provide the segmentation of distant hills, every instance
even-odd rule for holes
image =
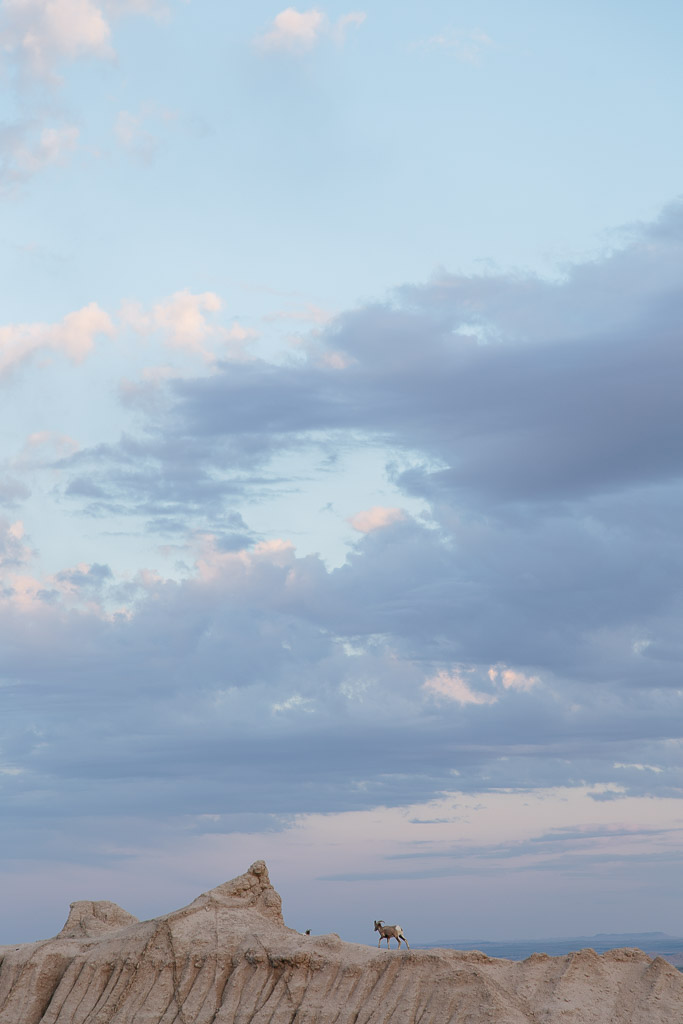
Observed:
[[[590,947],[600,954],[616,948],[639,948],[652,957],[661,956],[677,967],[683,968],[683,937],[675,937],[659,931],[650,932],[616,933],[600,933],[589,936],[563,937],[501,941],[479,940],[439,940],[432,943],[413,943],[413,948],[449,948],[463,950],[478,950],[492,957],[514,960],[523,960],[534,953],[546,953],[552,956],[559,956]]]

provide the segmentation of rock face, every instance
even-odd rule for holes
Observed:
[[[110,901],[78,901],[70,904],[70,912],[66,923],[57,938],[88,938],[105,934],[111,931],[117,931],[130,924],[139,923],[137,918]]]
[[[257,861],[245,874],[206,893],[185,908],[143,923],[112,903],[84,901],[72,904],[67,924],[55,938],[16,947],[0,947],[0,1024],[299,1024],[564,1024],[681,1024],[683,1020],[683,976],[663,960],[629,948],[599,956],[590,949],[556,959],[539,953],[520,963],[489,958],[481,953],[437,949],[402,952],[342,942],[337,935],[305,936],[284,926],[280,897],[271,886],[264,861]]]

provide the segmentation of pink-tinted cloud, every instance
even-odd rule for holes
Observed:
[[[69,456],[78,450],[79,445],[75,440],[67,435],[46,431],[37,431],[29,435],[13,462],[17,469],[21,470],[44,467],[53,463],[57,460]]]
[[[110,60],[116,55],[111,41],[110,16],[129,14],[143,14],[158,17],[168,13],[167,7],[156,0],[60,0],[0,0],[0,41],[5,49],[30,76],[54,81],[57,77],[56,69],[59,64],[84,57]]]
[[[97,335],[113,336],[115,332],[113,324],[107,313],[97,303],[93,302],[68,314],[58,324],[34,323],[23,323],[0,326],[0,376],[4,375],[35,356],[52,352],[59,352],[74,363],[81,363],[93,349]]]
[[[123,323],[143,336],[160,331],[168,347],[198,356],[206,363],[213,363],[217,358],[242,360],[246,358],[246,346],[258,336],[258,332],[235,322],[228,329],[215,322],[212,316],[223,310],[223,302],[215,292],[193,293],[184,288],[155,304],[150,311],[137,302],[126,301],[121,307],[120,316]]]
[[[511,669],[503,665],[497,665],[490,668],[488,673],[489,677],[492,682],[500,682],[506,690],[515,690],[528,692],[540,683],[540,677],[533,675],[527,675],[523,672]]]
[[[441,671],[426,680],[422,687],[436,698],[455,702],[461,705],[488,705],[496,703],[498,699],[495,695],[474,691],[458,672],[450,673]]]
[[[291,542],[279,539],[260,542],[250,550],[222,551],[217,542],[217,538],[209,533],[197,537],[197,550],[196,565],[199,578],[206,583],[218,580],[232,584],[244,582],[264,571],[285,569],[294,571],[296,559],[294,546]]]
[[[2,9],[5,25],[2,35],[5,50],[16,55],[30,73],[39,77],[53,77],[55,65],[61,60],[71,60],[83,56],[94,56],[100,58],[110,58],[114,55],[110,42],[110,27],[100,7],[88,0],[7,0],[3,0]]]
[[[172,347],[193,352],[208,362],[213,356],[205,346],[205,342],[215,333],[216,328],[207,318],[206,313],[216,313],[222,309],[222,300],[214,292],[192,293],[186,288],[155,304],[151,311],[145,311],[139,303],[130,302],[124,303],[121,312],[123,322],[141,334],[147,334],[159,330],[164,333],[167,344]]]
[[[329,36],[342,45],[345,40],[349,27],[361,25],[366,16],[363,12],[351,12],[341,16],[335,23],[331,24],[325,14],[316,8],[301,12],[290,6],[279,13],[275,18],[270,29],[256,40],[257,46],[264,51],[283,51],[293,53],[301,53],[312,50],[324,36]]]
[[[362,533],[370,533],[374,531],[405,520],[406,514],[402,509],[393,507],[373,506],[372,508],[360,512],[349,518],[349,522],[353,529]]]
[[[279,50],[302,51],[310,49],[316,44],[325,24],[325,15],[315,8],[305,12],[300,12],[291,7],[282,11],[275,17],[271,29],[258,40],[259,46],[265,50]]]

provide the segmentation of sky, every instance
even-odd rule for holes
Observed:
[[[0,879],[3,944],[55,935],[75,899],[111,899],[143,919],[178,908],[264,857],[291,926],[374,944],[372,920],[398,921],[412,942],[681,930],[683,843],[683,681],[681,670],[683,467],[683,256],[682,5],[668,1],[434,0],[286,7],[263,0],[0,0]]]

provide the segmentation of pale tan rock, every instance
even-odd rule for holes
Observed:
[[[57,937],[61,938],[68,937],[89,937],[102,935],[110,931],[117,931],[130,924],[138,923],[138,918],[124,910],[116,904],[109,901],[91,901],[86,900],[74,902],[70,906],[70,911],[67,921]]]
[[[284,926],[280,898],[270,883],[265,863],[258,861],[244,874],[200,896],[186,908],[143,923],[106,900],[73,903],[66,925],[56,938],[17,947],[0,947],[0,1024],[319,1024],[637,1024],[683,1024],[683,976],[660,957],[653,960],[640,950],[617,950],[598,956],[592,949],[557,958],[538,953],[520,963],[487,958],[483,953],[446,950],[390,950],[344,942],[336,935],[306,936]]]

